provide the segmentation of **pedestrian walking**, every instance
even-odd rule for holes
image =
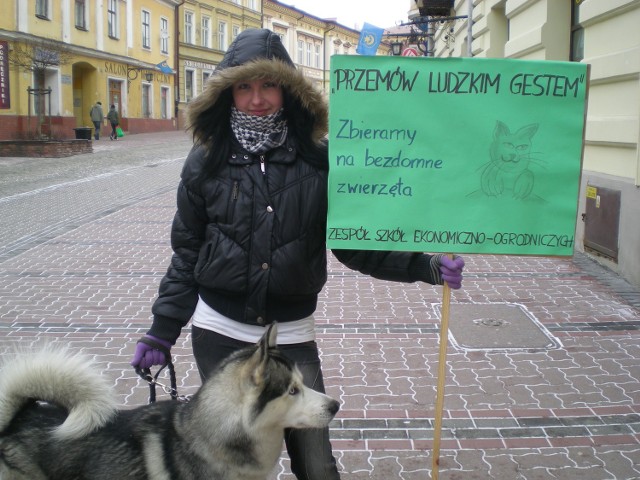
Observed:
[[[117,140],[117,127],[119,126],[119,122],[120,118],[114,104],[112,104],[108,113],[107,118],[110,123],[112,130],[110,137],[111,140]]]
[[[90,118],[94,125],[94,136],[95,140],[99,140],[101,127],[104,121],[104,116],[101,102],[97,101],[92,107],[90,111]]]
[[[207,378],[227,355],[258,340],[269,324],[278,321],[278,345],[285,355],[298,364],[307,386],[324,393],[324,385],[315,334],[314,314],[319,294],[327,279],[326,218],[329,161],[326,140],[328,109],[322,94],[296,68],[277,34],[267,29],[243,30],[230,47],[202,93],[188,105],[187,121],[195,143],[185,162],[177,194],[177,208],[171,232],[173,255],[167,272],[159,285],[158,297],[152,307],[153,321],[146,337],[168,348],[174,345],[184,326],[192,320],[192,350],[202,379]],[[334,250],[335,258],[351,268],[380,279],[404,282],[418,281],[461,288],[464,259],[410,252]],[[293,474],[300,480],[334,480],[340,478],[329,440],[329,429],[293,429],[284,434]],[[140,341],[130,364],[144,369],[166,361],[162,352]]]

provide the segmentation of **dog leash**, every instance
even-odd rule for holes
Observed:
[[[165,393],[169,394],[172,400],[183,402],[188,402],[191,396],[178,395],[175,368],[171,359],[171,353],[165,346],[143,336],[137,343],[144,343],[162,352],[166,360],[160,367],[156,374],[152,376],[150,368],[144,368],[136,367],[135,371],[141,378],[148,382],[150,391],[149,396],[149,403],[155,403],[156,399],[156,385],[160,386]],[[170,387],[165,386],[157,380],[164,367],[168,367],[170,378]]]

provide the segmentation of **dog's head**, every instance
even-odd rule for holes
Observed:
[[[241,382],[244,386],[245,401],[243,405],[246,413],[253,423],[284,428],[319,428],[327,426],[339,409],[339,402],[304,385],[302,373],[276,346],[277,326],[274,322],[268,327],[263,336],[247,357],[238,364]]]

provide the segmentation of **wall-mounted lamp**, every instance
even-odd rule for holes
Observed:
[[[399,41],[393,41],[395,42],[391,42],[391,45],[392,55],[396,56],[400,56],[402,53],[403,46],[403,42]]]
[[[138,67],[127,67],[127,75],[129,82],[133,81],[134,80],[138,77],[140,71],[144,70],[143,69]],[[147,82],[152,82],[154,73],[149,71],[145,69],[144,77]]]
[[[128,77],[127,86],[127,91],[129,91],[129,88],[132,81],[138,78],[139,73],[144,70],[144,79],[148,82],[153,82],[154,74],[146,69],[138,67],[131,67],[127,66],[127,79]]]

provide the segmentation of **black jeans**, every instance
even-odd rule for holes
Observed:
[[[339,480],[340,478],[332,452],[329,437],[329,428],[321,429],[286,429],[285,434],[285,442],[291,462],[291,469],[298,480]],[[202,379],[206,378],[224,358],[233,352],[250,344],[215,333],[208,330],[192,326],[192,347],[197,366]],[[277,347],[291,360],[296,363],[303,376],[305,385],[317,391],[325,393],[317,346],[315,342],[307,342],[301,344],[281,345]]]

